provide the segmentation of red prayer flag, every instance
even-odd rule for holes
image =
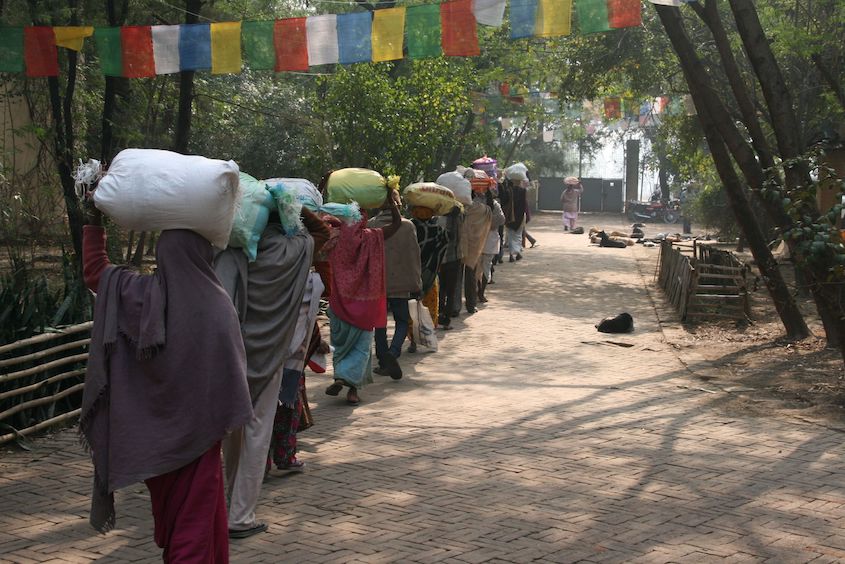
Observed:
[[[274,44],[276,55],[275,71],[308,71],[309,67],[307,44],[306,17],[277,20],[274,27]]]
[[[151,77],[156,75],[154,55],[151,30],[151,26],[122,26],[121,31],[121,45],[123,69],[123,76],[130,78],[138,78]]]
[[[451,2],[445,2],[441,4],[442,47],[445,56],[476,56],[480,54],[477,32],[477,24],[472,8],[472,0],[458,0]]]
[[[619,28],[640,26],[642,22],[641,15],[641,4],[640,0],[608,0],[607,6],[608,8],[608,22],[610,28]]]
[[[24,28],[24,58],[26,69],[26,75],[32,77],[58,76],[58,53],[53,28],[48,26],[32,26]]]

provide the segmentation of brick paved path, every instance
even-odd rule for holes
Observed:
[[[443,335],[441,353],[402,355],[407,377],[397,383],[385,377],[362,393],[364,401],[357,409],[322,394],[328,378],[308,377],[317,426],[300,436],[308,473],[268,480],[258,515],[270,524],[270,532],[231,544],[233,562],[725,562],[845,562],[845,474],[841,433],[790,420],[728,415],[720,409],[723,392],[709,393],[689,373],[662,336],[650,295],[652,250],[590,248],[585,237],[558,234],[555,219],[545,215],[531,224],[542,246],[526,252],[525,261],[498,269],[488,305],[473,317],[461,317],[456,329]],[[157,562],[159,553],[152,540],[146,488],[138,485],[118,494],[118,531],[97,537],[86,522],[91,469],[70,431],[37,442],[37,451],[5,454],[0,459],[0,560],[7,562]],[[592,326],[601,316],[628,309],[636,319],[635,334],[613,337],[598,335]]]

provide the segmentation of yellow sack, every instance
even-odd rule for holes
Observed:
[[[456,206],[463,207],[456,199],[452,190],[438,184],[431,182],[421,182],[412,184],[406,187],[403,193],[403,196],[406,202],[413,206],[418,206],[432,209],[435,215],[443,215],[447,214]]]
[[[362,209],[372,209],[381,207],[387,196],[387,182],[383,176],[376,171],[360,168],[347,168],[334,171],[330,176],[327,185],[327,201],[331,203],[347,204],[351,202],[357,202]]]

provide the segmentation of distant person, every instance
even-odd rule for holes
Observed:
[[[213,247],[204,237],[187,230],[162,230],[156,246],[156,271],[149,276],[109,264],[106,252],[106,235],[99,212],[92,208],[89,212],[91,224],[84,228],[83,273],[86,286],[97,293],[86,379],[80,415],[80,428],[95,464],[90,524],[103,533],[115,527],[114,491],[144,480],[149,492],[155,524],[154,540],[163,550],[163,562],[226,563],[230,560],[220,440],[254,418],[247,381],[246,356],[236,309],[213,271]]]
[[[579,209],[579,201],[580,197],[583,192],[583,187],[580,181],[577,177],[572,176],[564,178],[564,189],[561,195],[560,199],[562,206],[562,218],[564,231],[573,231],[576,227]]]

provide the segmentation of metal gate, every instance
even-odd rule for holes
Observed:
[[[580,211],[588,212],[601,212],[622,213],[624,204],[623,194],[624,190],[624,179],[583,178],[581,180],[584,190],[581,199]],[[555,177],[539,177],[538,206],[540,210],[561,210],[560,196],[563,190],[563,178]]]

